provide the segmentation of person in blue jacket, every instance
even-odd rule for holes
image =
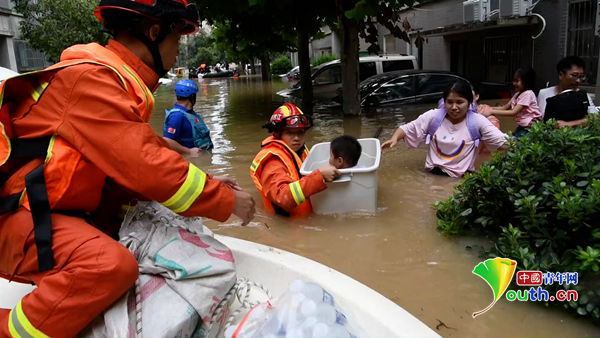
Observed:
[[[166,111],[166,115],[163,130],[163,137],[172,149],[183,155],[196,155],[203,151],[209,151],[214,147],[210,135],[210,131],[199,114],[193,111],[193,107],[196,101],[196,94],[198,91],[198,87],[195,81],[185,79],[176,83],[175,90],[177,101],[172,109]]]

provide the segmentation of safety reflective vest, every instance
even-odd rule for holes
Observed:
[[[262,141],[261,145],[262,149],[255,157],[250,168],[250,173],[253,181],[260,193],[265,207],[268,210],[285,216],[300,217],[312,214],[312,206],[308,197],[303,194],[299,180],[301,179],[300,168],[303,162],[308,155],[308,149],[305,145],[301,158],[284,142],[271,136]],[[277,156],[285,165],[289,175],[293,181],[289,186],[292,195],[297,205],[291,212],[287,212],[266,197],[266,193],[263,189],[260,179],[262,169],[265,161],[272,156]]]
[[[181,113],[189,122],[192,127],[193,134],[192,139],[186,138],[181,138],[180,140],[182,144],[194,144],[194,146],[199,148],[203,150],[209,150],[213,149],[213,145],[212,141],[210,137],[210,131],[204,122],[201,116],[194,114],[188,112],[178,108],[174,108],[170,110],[166,110],[166,115],[165,119],[164,128],[166,128],[166,123],[168,119],[170,114],[177,112]]]

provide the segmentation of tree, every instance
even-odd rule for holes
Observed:
[[[274,52],[290,51],[294,45],[287,35],[281,33],[276,14],[271,8],[265,8],[251,0],[234,0],[230,1],[210,0],[196,0],[201,17],[206,18],[207,22],[215,27],[213,34],[219,46],[226,47],[227,54],[235,57],[239,60],[248,60],[257,58],[261,60],[263,80],[270,80],[270,55]]]
[[[202,64],[214,64],[226,60],[226,54],[224,49],[218,47],[214,38],[203,31],[200,31],[198,35],[193,36],[191,42],[186,46],[181,45],[180,48],[182,47],[187,48],[188,59],[184,61],[188,68],[196,68]],[[184,54],[180,52],[180,56]]]
[[[298,1],[294,0],[236,0],[227,2],[212,0],[197,0],[201,17],[206,17],[209,22],[217,27],[220,43],[229,44],[228,54],[249,58],[259,57],[263,66],[263,79],[267,79],[265,66],[273,53],[298,50],[301,80],[300,81],[303,93],[302,108],[308,115],[312,110],[312,88],[309,49],[310,38],[317,34],[326,21],[334,17],[335,9],[333,0],[327,0],[323,1],[311,0]]]
[[[409,41],[407,32],[411,28],[407,21],[401,21],[399,13],[400,9],[416,3],[410,0],[395,0],[391,1],[369,0],[336,0],[337,9],[342,33],[342,53],[341,60],[342,66],[343,110],[345,114],[354,115],[360,114],[359,81],[358,67],[359,35],[365,39],[370,45],[368,49],[370,53],[379,53],[378,38],[378,32],[375,22],[382,24],[396,37]]]
[[[106,43],[108,37],[102,31],[101,25],[92,12],[97,5],[97,1],[81,0],[40,0],[36,1],[24,0],[13,0],[17,12],[23,15],[24,20],[20,24],[20,30],[23,38],[27,40],[33,48],[43,51],[50,61],[57,62],[62,51],[66,48],[74,44],[94,42]]]

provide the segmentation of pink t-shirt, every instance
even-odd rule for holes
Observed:
[[[529,127],[532,123],[536,121],[541,120],[542,114],[538,106],[537,99],[533,91],[531,90],[527,90],[521,93],[516,93],[511,99],[510,104],[512,110],[517,105],[521,105],[522,107],[521,111],[514,117],[516,123],[520,126],[525,127]]]
[[[443,120],[440,126],[433,136],[429,146],[425,167],[428,170],[438,167],[452,177],[460,177],[467,171],[474,171],[474,166],[477,154],[477,150],[466,125],[466,119],[456,124],[454,124],[447,119]],[[426,112],[413,121],[399,127],[404,131],[406,135],[404,139],[407,146],[413,148],[417,147],[426,140],[428,127],[431,122],[438,114],[438,110],[434,109]],[[495,150],[504,144],[508,136],[503,133],[497,128],[485,117],[479,114],[475,114],[475,118],[480,132],[481,141],[485,142],[485,146],[491,151]]]

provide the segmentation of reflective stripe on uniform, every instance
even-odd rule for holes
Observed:
[[[206,174],[201,170],[192,164],[189,164],[189,170],[186,179],[177,192],[170,198],[166,201],[161,203],[166,207],[177,213],[185,212],[202,192],[206,182]]]
[[[136,74],[125,65],[123,65],[123,67],[130,76],[137,82],[139,86],[142,90],[146,99],[146,110],[147,112],[151,112],[154,105],[154,97],[143,81],[140,80]]]
[[[255,172],[258,167],[260,163],[260,161],[258,162],[253,161],[250,167],[250,170],[253,172]]]
[[[36,88],[34,89],[31,95],[35,102],[36,100],[36,103],[39,99],[41,95],[48,85],[49,83],[47,82],[45,82],[41,84]]]
[[[52,151],[56,140],[56,136],[58,135],[53,135],[50,140],[49,143],[47,150],[46,158],[44,163],[47,164],[50,160],[52,156]]]
[[[303,203],[306,199],[301,188],[299,180],[295,182],[289,184],[290,190],[297,205],[299,205]]]
[[[8,324],[10,333],[13,337],[26,338],[44,338],[49,337],[43,333],[33,326],[29,320],[24,313],[22,307],[21,301],[20,300],[16,307],[10,311]]]
[[[259,166],[266,157],[270,155],[274,155],[276,156],[278,155],[271,151],[267,151],[258,161],[253,161],[251,167],[250,165],[250,169],[253,173],[254,172],[258,169]]]

